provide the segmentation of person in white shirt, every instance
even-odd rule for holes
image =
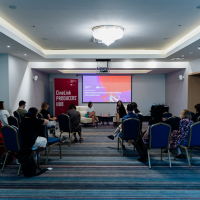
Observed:
[[[5,108],[5,106],[3,101],[0,101],[0,119],[2,123],[3,126],[8,125],[8,120],[7,119],[10,115],[8,111],[3,109]]]
[[[98,123],[99,121],[96,115],[95,116],[94,106],[93,108],[93,103],[91,102],[88,103],[87,113],[89,118],[92,118],[93,126],[93,127],[97,127],[95,125],[95,119]]]

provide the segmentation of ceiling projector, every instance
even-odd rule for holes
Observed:
[[[96,74],[103,74],[110,73],[110,67],[109,69],[108,65],[111,60],[109,59],[97,59],[99,60],[95,60],[97,61],[97,65]]]

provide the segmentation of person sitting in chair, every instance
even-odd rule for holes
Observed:
[[[123,123],[124,120],[131,118],[139,119],[138,115],[134,113],[133,114],[134,106],[132,104],[128,104],[127,107],[128,114],[123,117],[122,119],[122,123]],[[114,134],[107,136],[109,139],[114,140],[115,136],[116,138],[121,132],[122,134],[122,125],[123,124],[120,124],[115,131]],[[125,148],[124,144],[123,146],[123,150]]]
[[[69,109],[66,113],[70,118],[71,119],[71,123],[73,132],[78,132],[79,136],[82,134],[80,134],[81,132],[81,126],[79,124],[81,119],[80,112],[76,111],[76,107],[74,103],[71,103],[69,107]],[[76,136],[76,134],[73,136],[75,137],[74,141],[77,142],[78,140]],[[80,139],[83,140],[83,138]]]
[[[22,117],[23,119],[27,113],[27,110],[25,110],[26,102],[22,100],[19,102],[19,108],[15,111],[19,112],[19,113]]]
[[[192,117],[193,122],[197,122],[197,119],[200,115],[200,104],[198,104],[193,107],[196,109],[196,113],[193,117],[193,119]]]

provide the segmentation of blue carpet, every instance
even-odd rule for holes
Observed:
[[[13,164],[6,166],[5,171],[0,174],[0,199],[65,199],[200,199],[200,152],[196,150],[193,151],[193,157],[191,160],[192,167],[190,169],[186,160],[174,160],[171,154],[172,168],[169,168],[168,158],[167,154],[163,154],[163,161],[160,161],[160,150],[150,150],[152,169],[148,169],[148,163],[141,163],[137,161],[138,156],[137,152],[133,150],[133,145],[129,146],[125,143],[124,157],[121,157],[121,153],[117,151],[117,140],[109,140],[106,136],[111,134],[115,129],[113,126],[104,126],[100,125],[96,128],[88,127],[82,127],[83,137],[83,143],[72,143],[70,148],[67,143],[62,145],[62,152],[63,158],[59,160],[59,146],[52,147],[50,154],[48,166],[44,165],[45,161],[45,155],[41,153],[40,162],[42,167],[51,167],[54,169],[39,176],[29,178],[25,178],[21,172],[21,176],[16,176],[18,165]]]

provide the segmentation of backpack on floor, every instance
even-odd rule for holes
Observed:
[[[45,172],[46,171],[48,170],[46,169],[42,169],[37,166],[33,156],[32,154],[32,150],[24,150],[20,152],[18,156],[18,160],[21,165],[22,173],[23,171],[24,176],[27,177],[37,176]],[[38,168],[40,172],[36,173],[36,171]]]

